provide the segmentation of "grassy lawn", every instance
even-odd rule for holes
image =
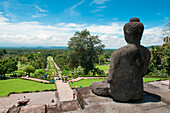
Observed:
[[[111,65],[97,65],[96,68],[100,68],[98,69],[105,71],[109,71],[109,66]]]
[[[4,97],[8,95],[11,91],[12,92],[20,93],[25,91],[26,93],[26,91],[33,92],[38,91],[49,90],[53,88],[53,89],[57,89],[55,88],[55,84],[45,84],[32,81],[20,79],[10,79],[6,80],[0,80],[0,97]]]
[[[76,82],[72,82],[72,84],[70,81],[70,86],[73,88],[77,87],[76,86],[76,84],[79,89],[80,86],[85,87],[89,87],[93,82],[98,81],[103,81],[105,79],[84,79]]]
[[[76,83],[78,88],[81,86],[84,87],[89,87],[93,82],[98,81],[102,81],[105,79],[84,79],[76,82],[74,82],[71,83],[70,81],[70,85],[73,89],[74,88],[76,87]],[[152,82],[156,80],[161,80],[159,79],[164,80],[165,80],[167,79],[155,78],[143,78],[143,82],[145,83],[148,82]]]
[[[143,78],[143,82],[145,83],[148,82],[152,82],[156,80],[161,80],[159,79],[163,80],[167,80],[169,78]]]

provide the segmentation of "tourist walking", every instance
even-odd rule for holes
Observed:
[[[67,82],[68,76],[66,76],[66,80],[65,78],[66,84]]]
[[[64,78],[62,76],[62,82],[64,82]]]

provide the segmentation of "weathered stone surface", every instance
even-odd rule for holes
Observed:
[[[36,105],[32,106],[22,106],[20,112],[18,113],[45,113],[45,105]]]
[[[8,109],[0,109],[0,113],[7,113]]]
[[[140,45],[140,42],[142,35],[144,27],[142,23],[139,22],[139,19],[135,18],[132,18],[129,23],[125,24],[124,29],[125,39],[128,44],[125,46],[117,50],[112,54],[110,68],[109,67],[108,82],[110,83],[111,91],[111,95],[115,100],[127,102],[128,101],[135,101],[142,100],[143,96],[143,83],[142,78],[147,70],[150,58],[150,53],[148,49]]]
[[[13,107],[9,108],[9,109],[7,113],[19,113],[21,108],[22,107]]]
[[[110,94],[110,84],[107,82],[105,80],[103,84],[103,81],[98,81],[100,82],[94,82],[91,86],[91,88],[92,92],[96,94],[96,95],[103,96],[109,96]]]
[[[73,101],[64,101],[60,102],[61,106],[60,104],[61,110],[62,112],[66,112],[71,111],[80,110],[80,107],[77,101],[75,100],[71,100]]]
[[[46,113],[57,113],[61,112],[60,104],[58,103],[54,105],[46,105]]]
[[[84,100],[84,108],[85,109],[72,112],[68,112],[71,113],[152,113],[156,112],[157,113],[161,112],[162,113],[166,113],[170,112],[170,106],[166,103],[162,101],[161,100],[159,96],[159,95],[154,94],[144,91],[144,98],[142,101],[130,103],[125,103],[113,101],[113,99],[109,97],[106,97],[98,96],[91,92],[91,90],[87,88],[82,89],[84,90],[79,90],[80,94],[84,97],[85,94],[87,98],[82,99]],[[84,92],[89,92],[88,94]]]
[[[117,50],[112,54],[111,59],[109,71],[107,80],[106,79],[103,83],[101,82],[95,83],[91,85],[92,90],[94,93],[102,96],[107,96],[105,95],[109,93],[104,93],[104,91],[108,92],[107,82],[111,85],[110,86],[111,91],[110,96],[114,98],[115,100],[120,101],[126,102],[131,101],[137,101],[142,100],[143,96],[143,83],[142,78],[147,70],[150,58],[150,53],[148,49],[143,46],[140,45],[140,42],[144,28],[143,24],[142,24],[138,18],[132,18],[129,23],[125,24],[124,27],[124,31],[125,39],[128,44],[126,46],[122,47]]]

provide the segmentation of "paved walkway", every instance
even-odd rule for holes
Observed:
[[[27,99],[28,97],[30,100],[27,104],[27,106],[38,105],[51,104],[52,99],[53,99],[55,103],[58,99],[56,98],[56,94],[57,92],[56,91],[52,92],[53,91],[49,91],[47,92],[41,92],[29,93],[13,94],[12,94],[8,97],[0,97],[0,109],[9,108],[13,106],[14,105],[16,105],[18,99],[22,100],[25,95]]]
[[[146,90],[149,89],[152,91],[154,92],[152,93],[157,93],[170,92],[169,85],[169,80],[166,80],[162,81],[158,81],[152,82],[148,82],[144,84],[144,90],[146,87]],[[163,84],[164,83],[166,84]]]
[[[73,91],[70,86],[68,82],[67,83],[63,83],[62,80],[56,80],[56,77],[54,77],[57,90],[59,99],[59,101],[68,101],[73,100]],[[55,67],[57,68],[59,77],[61,78],[61,74],[62,72],[60,68],[54,61],[52,57],[51,58],[51,59],[54,63]]]
[[[59,100],[60,101],[68,101],[73,100],[73,91],[70,87],[68,81],[67,83],[63,83],[62,80],[56,80],[55,82],[58,94]]]
[[[35,81],[46,83],[50,83],[49,82],[48,80],[44,80],[36,78],[26,77],[20,77],[22,78]]]

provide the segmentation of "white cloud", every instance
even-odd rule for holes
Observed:
[[[75,27],[76,28],[85,26],[86,24],[79,25],[74,23],[69,23],[64,25],[67,27]]]
[[[157,37],[161,37],[162,35],[161,36],[162,26],[158,26],[160,27],[154,27],[147,29],[145,29],[143,34],[144,36],[145,37],[152,38],[152,39]]]
[[[90,12],[94,13],[102,11],[101,9],[95,9],[97,10],[93,10]]]
[[[34,15],[32,15],[33,18],[40,17],[42,17],[42,15],[37,13]]]
[[[37,5],[34,7],[39,10],[35,12],[38,12],[31,16],[34,18],[38,18],[42,17],[47,16],[48,11],[41,8]]]
[[[146,46],[150,46],[153,45],[151,46],[156,45],[162,45],[163,43],[163,39],[159,37],[156,37],[152,39],[151,38],[147,38],[143,39],[141,43],[142,43],[142,45]]]
[[[40,17],[38,18],[42,17],[47,16],[47,14],[39,13],[35,13],[37,14],[31,16],[34,18],[37,18]]]
[[[102,7],[98,7],[96,8],[102,9],[108,7],[106,6],[100,6]]]
[[[77,7],[82,4],[85,0],[81,0],[81,1],[69,8],[65,9],[64,13],[69,16],[74,17],[76,17],[81,16],[80,12],[74,9]]]
[[[35,6],[36,8],[37,9],[41,12],[49,12],[46,10],[44,10],[37,5]]]
[[[86,24],[66,23],[59,23],[55,25],[42,25],[41,23],[33,21],[34,22],[27,22],[11,23],[8,19],[1,15],[0,16],[0,25],[1,23],[0,32],[0,45],[3,46],[67,46],[69,39],[73,36],[76,31],[81,31],[85,29],[89,30],[92,35],[98,35],[99,37],[106,46],[106,48],[118,48],[122,46],[126,45],[126,43],[123,37],[124,37],[123,32],[123,25],[126,23],[116,22],[109,25],[92,25]],[[161,26],[157,26],[159,27],[148,28],[150,29],[145,29],[144,34],[142,41],[142,44],[146,46],[162,44],[161,35]]]
[[[144,30],[143,37],[141,43],[141,44],[145,46],[158,45],[162,45],[163,43],[163,38],[161,33],[162,29],[162,26],[157,26],[159,27],[154,27],[147,29]]]
[[[103,4],[106,2],[111,0],[93,0],[93,2],[89,5],[96,4],[100,4],[98,5]]]
[[[4,24],[8,24],[6,23],[10,20],[9,19],[4,17],[4,16],[1,15],[2,13],[1,11],[0,17],[0,25]]]
[[[85,1],[83,0],[80,1],[80,2],[71,7],[71,9],[73,9],[80,5]]]

